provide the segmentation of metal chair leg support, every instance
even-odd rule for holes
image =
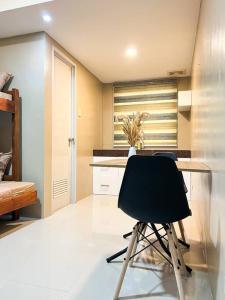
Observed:
[[[178,239],[178,242],[182,245],[189,249],[190,248],[190,244],[189,244],[184,241],[180,239]],[[156,231],[154,232],[158,231],[158,232],[162,229],[157,229],[154,225],[154,229],[152,226],[153,226],[152,222],[151,225],[152,230]],[[164,238],[163,238],[164,240],[166,239]]]
[[[127,252],[127,248],[129,247],[127,247],[125,248],[110,256],[111,257],[106,258],[107,263],[109,263],[120,256],[126,253]],[[144,240],[143,236],[140,240],[141,241],[143,241]],[[151,234],[148,235],[150,236],[154,234],[155,233],[151,233]],[[132,232],[131,233],[132,235]]]
[[[153,232],[147,236],[147,237],[152,235],[155,234],[162,248],[170,258],[171,256],[170,252],[169,250],[165,244],[166,241],[168,244],[168,240],[166,239],[165,238],[164,234],[162,235],[158,232],[163,229],[166,231],[167,226],[165,225],[157,230],[156,226],[152,223],[151,222],[151,226],[147,224],[145,230],[146,230],[148,226]],[[127,251],[127,247],[114,254],[106,259],[107,263],[109,263],[120,256],[126,253]],[[161,252],[158,249],[151,245],[151,242],[150,245],[152,250],[153,248],[163,256]],[[192,272],[192,269],[188,266],[186,266],[186,270],[190,273]],[[144,237],[143,236],[138,240],[142,241],[146,239],[147,241],[146,237]],[[179,243],[183,244],[184,242],[178,239]],[[127,236],[130,235],[128,232]],[[133,254],[131,257],[133,258]],[[149,240],[148,242],[150,242]],[[131,233],[132,235],[132,232]],[[144,235],[145,236],[145,233]],[[164,241],[165,239],[165,242]]]
[[[173,265],[174,270],[177,284],[180,300],[184,300],[184,292],[182,282],[181,271],[181,267],[179,261],[179,257],[178,259],[177,252],[175,246],[175,242],[173,238],[173,235],[171,227],[172,224],[170,224],[170,227],[166,229],[168,238],[169,246],[171,254]]]
[[[107,258],[106,259],[107,263],[109,263],[120,256],[126,253],[127,249],[127,247],[119,251],[111,256]],[[129,233],[125,235],[129,236],[127,235],[132,235],[132,231],[131,234]],[[151,233],[151,234],[148,235],[150,236],[154,234],[155,233]],[[142,237],[141,242],[143,239]],[[147,230],[147,225],[146,228]]]
[[[188,249],[190,248],[190,244],[187,243],[180,239],[178,239],[178,242],[182,245]]]
[[[107,263],[109,263],[113,260],[126,253],[127,252],[127,248],[129,247],[127,247],[114,254],[106,259]]]
[[[124,240],[125,239],[133,234],[131,233],[133,232],[130,232],[123,235]]]
[[[133,231],[129,245],[127,250],[126,257],[123,263],[122,269],[119,280],[117,286],[115,294],[113,299],[116,300],[118,299],[122,285],[124,278],[129,262],[129,260],[131,256],[132,251],[134,246],[135,240],[137,237],[138,230],[139,230],[142,225],[141,223],[137,223],[134,228]]]

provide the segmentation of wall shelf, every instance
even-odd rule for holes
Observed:
[[[182,112],[183,111],[189,111],[191,110],[192,100],[192,91],[190,90],[186,91],[179,91],[178,94],[178,111]]]

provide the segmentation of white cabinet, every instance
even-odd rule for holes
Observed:
[[[112,195],[118,195],[122,181],[125,169],[123,168],[100,167],[94,167],[93,170],[93,193],[95,194]],[[191,173],[189,172],[183,172],[183,174],[184,180],[188,190],[187,197],[189,201],[191,198]],[[115,157],[94,157],[93,160],[95,162],[115,159]],[[181,158],[178,160],[185,161],[190,161],[190,159],[188,158]],[[121,157],[116,157],[116,159],[123,158]]]
[[[93,193],[96,194],[114,195],[118,195],[119,193],[120,188],[124,172],[123,168],[102,167],[94,167],[93,170]],[[113,157],[94,157],[93,161],[95,162],[100,161],[109,160],[113,159]]]
[[[117,187],[115,183],[115,178],[117,178],[118,169],[116,168],[99,167],[95,167],[94,169],[94,173],[93,188],[94,194],[102,194],[117,195],[118,192]]]
[[[190,90],[186,91],[179,91],[178,94],[178,110],[181,111],[190,111],[192,103],[192,91]]]

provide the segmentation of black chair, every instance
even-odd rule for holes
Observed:
[[[181,278],[181,272],[187,272],[180,249],[173,223],[190,216],[190,211],[180,175],[175,163],[172,159],[166,157],[152,156],[136,156],[129,157],[120,191],[118,203],[118,207],[130,216],[137,220],[137,224],[134,226],[131,238],[126,253],[126,258],[123,264],[122,270],[115,294],[114,299],[118,299],[128,264],[135,254],[133,253],[135,245],[135,241],[139,238],[146,240],[151,244],[151,241],[145,236],[144,232],[149,223],[154,224],[162,224],[166,232],[172,260],[170,262],[173,266],[177,283],[180,299],[184,299],[184,295]]]
[[[156,152],[152,155],[157,156],[161,156],[170,158],[174,160],[174,161],[178,161],[178,159],[176,153],[172,152]],[[183,175],[181,171],[179,171],[179,173],[182,179],[185,192],[186,194],[188,191],[188,190],[184,180]]]
[[[176,153],[172,152],[156,152],[152,155],[157,156],[161,156],[170,158],[175,161],[179,161],[178,160]],[[178,224],[181,236],[184,246],[188,247],[190,246],[186,241],[184,227],[182,220],[178,221]],[[187,187],[184,180],[183,175],[181,171],[179,171],[180,176],[183,183],[183,185],[185,193],[189,192],[188,191]]]

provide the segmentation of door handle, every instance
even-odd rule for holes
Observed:
[[[70,144],[75,144],[75,139],[73,138],[68,138],[68,142],[70,147]]]

